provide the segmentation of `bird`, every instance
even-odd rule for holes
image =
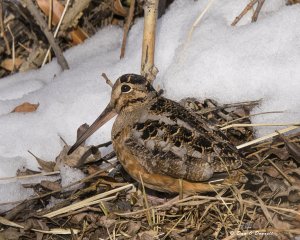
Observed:
[[[67,153],[70,154],[98,129],[117,114],[112,128],[111,135],[114,150],[120,163],[128,174],[134,179],[148,188],[161,192],[184,193],[192,193],[212,191],[217,187],[208,182],[219,174],[226,173],[239,169],[242,165],[242,157],[236,147],[232,145],[221,130],[211,124],[202,116],[197,115],[175,101],[162,96],[144,76],[132,73],[125,74],[118,78],[112,88],[111,98],[109,103],[100,115],[94,122],[77,140]]]

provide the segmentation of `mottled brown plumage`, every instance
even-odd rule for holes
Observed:
[[[144,77],[134,74],[127,74],[120,77],[113,86],[111,100],[108,106],[100,116],[87,131],[74,145],[70,150],[71,153],[83,141],[113,116],[112,112],[118,114],[112,129],[112,140],[115,151],[119,160],[127,172],[138,181],[143,180],[144,184],[150,188],[162,191],[179,192],[182,184],[183,191],[188,192],[208,191],[213,189],[210,185],[202,182],[208,180],[218,173],[230,171],[241,167],[241,158],[236,148],[230,144],[221,131],[212,126],[204,119],[194,114],[179,104],[158,94],[152,86]]]

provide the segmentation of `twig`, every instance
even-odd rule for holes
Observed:
[[[235,26],[240,20],[249,10],[253,8],[253,6],[259,1],[257,0],[252,0],[243,10],[240,14],[241,15],[238,15],[232,23],[231,26]]]
[[[275,132],[264,136],[251,141],[245,143],[240,145],[236,146],[237,149],[241,149],[251,145],[253,145],[257,143],[268,139],[278,135],[278,134],[279,133]],[[280,133],[280,134],[288,132],[299,128],[299,126],[293,126],[283,129],[277,131]]]
[[[192,196],[185,198],[181,200],[172,200],[166,203],[157,206],[153,206],[148,209],[143,209],[132,212],[122,212],[124,213],[118,212],[114,212],[115,215],[122,216],[128,216],[143,213],[152,209],[162,209],[166,207],[174,206],[175,205],[179,205],[180,203],[184,203],[191,200],[194,201],[198,199],[203,200],[208,199],[208,200],[220,202],[225,201],[236,202],[237,200],[236,198],[224,197],[223,196],[221,200],[220,197],[215,197],[207,196],[195,195],[197,196]],[[300,213],[294,209],[284,208],[276,206],[267,205],[266,208],[273,211],[277,210],[280,211],[286,212],[300,216]],[[245,204],[252,206],[256,206],[260,207],[261,205],[258,203],[254,201],[242,199],[240,201]]]
[[[101,73],[103,74],[101,76],[105,79],[107,84],[111,87],[113,87],[113,84],[110,79],[109,79],[105,73]]]
[[[293,185],[293,183],[287,175],[277,166],[274,162],[269,159],[266,160],[285,178],[291,187]]]
[[[20,0],[22,1],[24,5],[26,5],[31,14],[36,20],[41,29],[45,35],[57,58],[57,60],[59,64],[63,70],[69,69],[68,63],[67,62],[63,55],[62,51],[59,46],[56,42],[54,37],[52,33],[49,30],[46,22],[43,18],[42,14],[40,13],[38,9],[32,1],[33,0]],[[48,55],[48,53],[46,56],[47,59]]]
[[[86,177],[77,181],[71,183],[65,186],[58,190],[51,191],[41,195],[35,196],[26,200],[25,201],[25,202],[28,201],[38,200],[46,197],[60,192],[63,190],[76,185],[86,182],[92,179],[97,177],[102,173],[114,167],[114,163],[113,165],[108,166]],[[23,201],[13,201],[15,202],[0,203],[0,207],[2,205],[13,204],[17,204]],[[11,179],[15,179],[15,177],[11,177]],[[47,172],[46,174],[48,174]]]
[[[53,228],[48,230],[44,230],[31,228],[30,230],[37,232],[49,234],[66,235],[70,235],[72,232],[77,234],[78,232],[79,234],[80,230],[72,228],[71,229],[61,228]],[[0,223],[4,225],[18,228],[22,229],[26,228],[25,227],[21,225],[6,219],[7,218],[0,217]]]
[[[145,76],[149,81],[153,82],[156,77],[158,70],[155,66],[154,63],[155,41],[156,30],[156,26],[158,9],[158,4],[159,0],[146,0],[145,2],[144,13],[145,15],[144,20],[144,24],[143,43],[142,50],[141,71],[141,75]]]
[[[51,30],[52,23],[53,11],[53,0],[50,0],[49,2],[49,6],[48,21],[48,26],[50,32]],[[50,62],[51,60],[51,54],[50,52],[48,61]]]
[[[3,0],[0,0],[0,35],[4,40],[6,47],[8,55],[12,54],[11,53],[11,50],[9,44],[9,42],[6,36],[4,25],[4,18],[3,11],[4,13],[3,4]]]
[[[275,223],[274,222],[269,211],[268,210],[267,205],[265,205],[265,204],[260,197],[255,194],[256,197],[264,214],[269,223],[274,227],[275,227]]]
[[[12,32],[9,24],[8,23],[7,27],[11,35],[12,39],[12,53],[13,67],[12,72],[16,71],[15,70],[15,38]]]
[[[206,110],[205,108],[203,111],[201,111],[202,114],[206,114],[211,112],[224,109],[228,108],[237,107],[254,106],[258,105],[260,101],[261,100],[256,101],[242,102],[230,104],[226,104],[219,106],[211,107]]]
[[[144,183],[142,177],[141,172],[140,174],[140,180],[142,188],[142,193],[144,201],[144,202],[146,209],[148,209],[150,210],[146,212],[146,214],[148,222],[148,223],[151,227],[153,224],[151,217],[151,212],[149,206],[149,204],[147,196],[145,189]]]
[[[100,202],[98,201],[101,200],[103,201],[104,197],[106,197],[115,193],[117,193],[123,190],[134,187],[133,186],[133,184],[129,184],[124,186],[102,193],[96,195],[86,199],[79,202],[77,202],[71,205],[57,210],[44,215],[43,217],[51,218],[61,214],[65,213],[69,211],[76,210],[86,206],[92,205]]]
[[[44,172],[36,174],[25,175],[23,176],[7,177],[0,178],[0,181],[8,180],[12,179],[16,180],[14,179],[25,179],[37,177],[44,176],[50,176],[60,174],[60,171],[55,171],[51,172]]]
[[[193,32],[194,32],[194,30],[201,20],[207,11],[208,11],[212,4],[214,0],[210,0],[205,8],[197,18],[193,24],[189,32],[188,37],[187,43],[191,40]]]
[[[135,4],[135,0],[131,0],[130,2],[130,6],[129,13],[126,19],[126,24],[125,22],[124,29],[123,38],[121,50],[120,59],[124,57],[125,53],[127,38],[129,30],[130,29],[134,14]]]
[[[241,127],[259,127],[264,126],[262,127],[269,126],[298,126],[299,128],[300,124],[300,123],[258,123],[256,124],[233,124],[220,128],[220,130],[225,130],[230,128]]]
[[[255,11],[252,17],[252,22],[256,22],[260,11],[265,1],[266,0],[258,0],[258,3]]]
[[[176,227],[183,219],[185,216],[186,218],[187,213],[184,213],[181,217],[173,226],[166,234],[162,239],[163,240],[165,240],[169,235]]]
[[[64,57],[62,52],[58,45],[57,46],[59,49],[59,54],[58,56],[53,46],[50,42],[49,42],[51,47],[50,47],[48,49],[45,57],[43,61],[42,66],[44,66],[47,60],[48,56],[50,53],[51,48],[52,47],[54,51],[58,61],[61,66],[63,70],[69,69],[68,63]],[[70,0],[67,0],[67,2],[65,6],[64,10],[58,24],[54,33],[54,35],[49,31],[48,31],[53,39],[53,40],[55,44],[55,39],[58,33],[60,26],[65,15],[69,4]],[[30,0],[22,0],[25,1],[32,1]],[[60,62],[60,61],[62,61],[63,67]],[[60,56],[63,59],[59,59]]]
[[[263,112],[255,114],[251,114],[241,117],[225,123],[221,125],[218,126],[220,127],[224,127],[235,122],[237,122],[241,120],[249,118],[255,116],[267,114],[282,113],[284,112],[282,111],[272,111],[270,112]]]

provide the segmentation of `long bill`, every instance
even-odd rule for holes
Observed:
[[[75,144],[72,146],[68,152],[68,155],[75,151],[82,143],[96,131],[107,122],[116,115],[116,113],[113,108],[111,104],[108,104],[107,106],[97,119],[94,122],[77,140]]]

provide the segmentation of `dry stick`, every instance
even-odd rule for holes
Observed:
[[[83,200],[79,202],[74,203],[68,206],[54,211],[47,214],[43,215],[43,217],[51,218],[56,216],[70,211],[79,209],[86,206],[93,205],[100,202],[98,201],[101,200],[105,200],[104,198],[115,193],[117,193],[123,190],[134,187],[134,185],[133,184],[129,184],[103,193],[98,194]]]
[[[43,230],[31,228],[28,230],[31,230],[37,232],[43,233],[56,234],[62,235],[66,234],[68,235],[72,233],[72,232],[77,234],[80,231],[77,229],[72,229],[58,228],[54,228],[47,230]],[[26,228],[24,226],[11,221],[5,218],[1,217],[0,218],[0,223],[4,225],[18,228],[22,229]]]
[[[61,17],[58,24],[56,29],[54,33],[53,39],[55,39],[58,33],[60,26],[62,23],[62,21],[65,15],[70,2],[70,0],[67,0],[66,4]],[[51,47],[49,47],[47,51],[46,55],[43,61],[42,66],[44,66],[47,60],[48,56],[50,53]],[[67,65],[67,68],[65,69],[69,69],[69,67],[65,59],[62,54],[62,51],[61,54]],[[56,53],[54,54],[57,56],[58,60],[59,60],[59,59],[57,55]],[[54,51],[55,52],[55,51],[52,45],[50,44],[52,47]],[[63,70],[65,70],[64,68]],[[52,37],[52,34],[51,35]]]
[[[247,106],[251,106],[255,105],[254,106],[258,105],[260,100],[256,101],[254,101],[242,102],[230,104],[226,104],[219,106],[211,107],[208,109],[207,110],[205,109],[206,110],[200,113],[205,114],[206,114],[211,112],[224,109],[228,108],[237,107]]]
[[[4,21],[3,8],[3,0],[0,0],[0,35],[4,40],[6,47],[8,55],[9,55],[11,54],[11,50],[9,44],[9,42],[6,36],[4,25]]]
[[[158,70],[155,66],[154,63],[155,41],[156,29],[156,25],[158,13],[158,4],[159,0],[146,0],[145,2],[144,13],[145,14],[144,18],[144,22],[143,43],[142,50],[141,71],[141,75],[145,76],[149,81],[153,82],[156,77]]]
[[[103,74],[101,76],[105,79],[107,84],[111,87],[113,87],[113,84],[110,79],[109,79],[105,73],[101,73]]]
[[[186,218],[186,213],[181,216],[181,217],[173,226],[166,234],[162,239],[163,240],[165,240],[169,235],[176,227],[183,219],[185,216]]]
[[[256,197],[260,205],[260,207],[262,210],[267,220],[272,226],[273,227],[275,227],[275,224],[268,209],[267,210],[267,206],[260,197],[256,195]]]
[[[214,0],[209,0],[209,1],[205,8],[204,9],[197,18],[194,22],[189,32],[186,40],[182,49],[182,53],[186,53],[185,52],[188,46],[191,39],[192,39],[192,35],[194,31],[194,30],[211,6]],[[182,54],[180,60],[181,61],[183,61],[186,55]]]
[[[12,39],[12,53],[13,67],[12,72],[16,71],[15,70],[15,38],[12,32],[9,24],[8,23],[7,27],[11,35]]]
[[[236,146],[237,149],[245,148],[246,147],[257,143],[273,137],[278,135],[278,133],[277,132],[273,132],[275,133],[268,134],[262,137],[245,143],[240,145]],[[292,126],[287,128],[279,130],[278,131],[280,134],[288,132],[299,128],[299,126]]]
[[[270,164],[285,178],[290,186],[294,185],[293,184],[293,183],[287,175],[272,161],[273,160],[267,159]]]
[[[135,0],[131,0],[130,2],[130,6],[129,13],[126,19],[126,24],[125,22],[124,29],[123,38],[121,50],[120,59],[124,57],[125,53],[127,38],[130,27],[133,19],[135,6]]]
[[[200,196],[196,195],[196,196],[187,197],[187,198],[180,200],[173,201],[173,200],[170,201],[161,205],[155,206],[153,206],[148,209],[136,210],[138,211],[121,213],[114,212],[115,215],[122,216],[128,216],[143,213],[152,209],[159,209],[176,205],[179,205],[180,203],[184,203],[191,200],[195,202],[195,199],[199,199],[201,200],[206,199],[212,201],[219,201],[217,202],[226,201],[234,202],[238,200],[236,198],[222,197],[222,199],[219,197],[204,196]],[[281,211],[286,212],[300,216],[299,212],[293,209],[285,208],[274,206],[267,205],[266,208],[273,211],[278,210],[276,211]],[[240,201],[244,203],[245,204],[252,206],[257,206],[259,207],[262,206],[258,203],[254,201],[242,199]]]
[[[108,166],[82,179],[71,183],[61,188],[62,189],[52,191],[41,195],[35,196],[24,201],[29,201],[34,200],[41,199],[48,196],[58,193],[65,189],[85,182],[96,177],[100,174],[110,169],[115,166]],[[0,206],[2,205],[11,204],[15,204],[23,202],[21,201],[14,201],[16,202],[1,203]],[[46,174],[48,174],[47,172]],[[13,178],[15,178],[14,176]],[[54,172],[53,173],[54,175]]]
[[[252,0],[244,9],[240,14],[240,15],[236,17],[234,21],[232,22],[231,26],[235,26],[246,13],[259,1],[257,0]]]
[[[260,11],[265,1],[266,0],[258,0],[258,4],[256,9],[252,17],[252,22],[256,22]]]
[[[249,118],[255,116],[267,114],[282,113],[284,113],[284,111],[272,111],[268,112],[263,112],[255,114],[252,114],[246,115],[242,117],[229,121],[221,125],[218,126],[220,127],[224,127],[235,122],[237,122],[241,120]]]
[[[49,2],[49,6],[48,21],[48,26],[50,32],[51,30],[52,23],[53,11],[53,0],[50,0]],[[51,54],[50,52],[48,61],[50,62],[51,60]]]
[[[147,195],[145,190],[144,183],[140,172],[140,179],[142,188],[142,192],[144,200],[144,203],[146,207],[146,209],[148,209],[150,210],[146,212],[147,219],[150,226],[154,225],[153,224],[151,217],[151,214],[148,201]]]
[[[9,180],[14,179],[12,180],[23,179],[27,179],[37,177],[46,176],[50,176],[60,174],[60,171],[54,171],[52,172],[45,172],[34,174],[27,175],[21,176],[10,177],[6,177],[0,178],[0,181]]]
[[[64,70],[69,69],[68,63],[67,62],[63,55],[62,51],[59,46],[56,42],[54,37],[52,33],[49,30],[46,21],[44,20],[42,15],[38,9],[31,0],[22,0],[23,4],[25,4],[33,17],[34,17],[41,29],[45,35],[57,58],[57,60],[63,71]]]
[[[268,126],[272,126],[270,127],[275,126],[300,126],[300,123],[260,123],[254,124],[250,123],[252,124],[233,124],[220,128],[220,130],[225,130],[230,128],[241,127],[259,127],[264,126],[262,127]]]
[[[207,11],[208,11],[212,4],[214,0],[210,0],[205,8],[197,18],[193,24],[192,27],[189,32],[188,37],[187,43],[191,40],[192,36],[193,33],[195,28],[199,23]],[[186,48],[186,43],[185,46]]]

